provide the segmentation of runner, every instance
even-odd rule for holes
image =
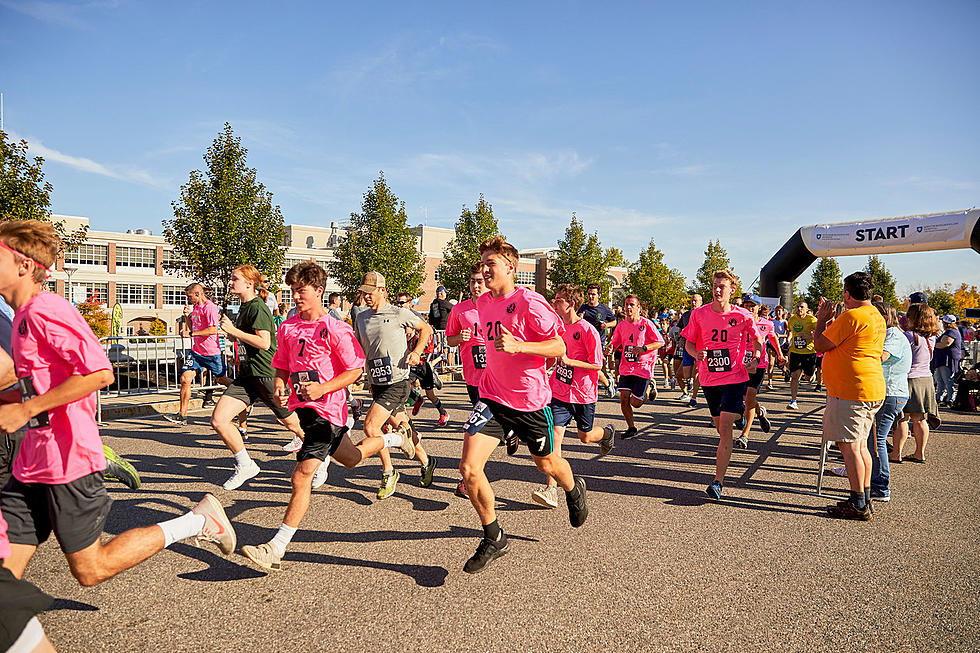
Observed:
[[[181,337],[192,337],[192,348],[190,352],[186,352],[183,370],[180,379],[180,401],[178,414],[164,414],[168,421],[183,426],[187,426],[187,415],[191,394],[191,387],[198,372],[203,375],[205,370],[211,371],[216,379],[225,375],[225,366],[218,339],[219,325],[219,308],[207,298],[202,284],[194,282],[186,287],[185,292],[188,301],[183,310],[184,319],[181,325]]]
[[[448,413],[435,393],[436,389],[442,389],[442,381],[429,359],[434,353],[434,341],[430,338],[423,350],[421,364],[410,367],[409,376],[411,387],[408,402],[412,403],[412,415],[417,416],[427,397],[439,413],[438,426],[445,426],[449,419]],[[405,308],[417,314],[411,307],[412,296],[406,292],[400,292],[396,298],[395,305],[401,308]],[[408,340],[408,347],[413,350],[417,344],[418,334],[413,327],[406,329]],[[420,388],[425,394],[418,393]],[[450,313],[446,313],[446,322]]]
[[[368,435],[356,445],[351,442],[345,389],[360,378],[365,356],[350,326],[329,316],[321,300],[328,275],[318,264],[308,261],[297,264],[287,272],[286,279],[299,310],[297,315],[284,322],[279,332],[279,346],[271,363],[276,370],[275,389],[277,400],[295,411],[306,435],[292,475],[292,493],[281,525],[271,541],[255,546],[242,546],[242,553],[250,560],[266,570],[279,570],[286,550],[309,507],[313,480],[330,457],[350,469],[389,446],[397,446],[410,458],[414,452],[412,439],[400,429],[386,435]],[[284,395],[287,383],[293,388],[287,403]]]
[[[791,401],[788,405],[789,409],[798,410],[797,398],[801,376],[805,374],[808,378],[814,374],[816,362],[816,353],[813,343],[813,331],[817,321],[815,317],[808,312],[808,307],[806,301],[801,301],[797,304],[795,314],[787,320],[787,329],[790,339],[789,360]]]
[[[19,389],[0,393],[0,431],[9,434],[26,425],[26,434],[13,465],[13,473],[0,494],[0,509],[7,523],[11,551],[2,564],[19,580],[39,545],[54,531],[74,577],[84,586],[93,586],[139,563],[180,539],[196,537],[198,541],[214,542],[226,556],[235,548],[235,532],[217,499],[209,494],[187,514],[152,526],[127,530],[103,545],[101,536],[111,503],[102,478],[106,463],[95,417],[96,392],[114,382],[112,368],[104,350],[79,312],[67,300],[41,288],[57,258],[60,241],[51,223],[29,220],[0,223],[0,294],[16,310],[12,346]]]
[[[600,337],[595,328],[576,312],[582,304],[583,294],[579,285],[559,284],[552,304],[566,326],[562,336],[567,352],[556,360],[550,383],[552,394],[551,406],[554,422],[554,453],[561,457],[561,447],[566,426],[574,419],[579,440],[583,443],[599,442],[601,455],[609,454],[614,445],[615,428],[611,423],[601,428],[593,428],[598,391],[598,376],[603,354]],[[533,501],[550,508],[557,508],[560,503],[556,479],[546,475],[546,484],[531,493]]]
[[[693,408],[697,406],[697,396],[700,385],[696,360],[688,352],[683,332],[689,323],[692,312],[702,306],[703,300],[700,294],[694,293],[690,297],[691,308],[683,313],[680,319],[679,324],[681,331],[681,338],[679,345],[682,352],[682,372],[685,383],[683,393],[678,399],[682,402],[688,401],[689,407]]]
[[[760,337],[765,344],[761,350],[761,359],[755,371],[749,374],[744,399],[745,406],[744,415],[734,427],[741,429],[741,435],[734,440],[734,445],[743,449],[748,448],[748,437],[757,411],[761,430],[769,434],[771,427],[766,408],[757,402],[757,394],[769,367],[769,355],[777,355],[781,365],[783,360],[773,328],[773,323],[761,315],[761,308],[766,308],[757,294],[745,294],[742,299],[744,308],[752,313],[755,324],[755,332],[747,336],[745,352],[743,358],[744,364],[748,367],[753,353],[751,347],[756,337]]]
[[[367,362],[365,372],[374,402],[365,416],[364,431],[367,436],[381,436],[384,425],[388,422],[397,432],[408,433],[406,440],[413,442],[413,447],[404,449],[408,458],[417,457],[421,466],[419,483],[421,487],[430,487],[437,458],[428,455],[420,444],[418,434],[412,426],[405,412],[405,404],[410,393],[409,368],[421,363],[422,350],[432,335],[432,328],[410,310],[392,305],[388,301],[384,276],[373,271],[364,275],[359,291],[363,293],[367,308],[357,316],[354,331],[365,353]],[[377,494],[379,501],[394,493],[400,474],[394,470],[387,448],[378,452],[382,462],[382,482]],[[418,333],[418,343],[413,350],[409,350],[405,332],[410,327]]]
[[[230,339],[237,342],[240,360],[237,376],[219,400],[211,418],[211,426],[234,456],[234,472],[223,485],[224,490],[233,490],[260,473],[260,467],[251,458],[244,445],[242,427],[235,428],[232,423],[236,416],[245,415],[258,402],[265,404],[280,423],[293,433],[294,440],[301,446],[303,433],[297,416],[283,406],[275,397],[274,372],[270,363],[278,348],[272,316],[263,298],[255,293],[257,288],[263,293],[260,283],[261,275],[251,264],[237,267],[232,273],[228,289],[230,293],[240,298],[241,305],[234,325],[227,315],[222,317],[220,327]],[[325,460],[317,488],[326,480],[326,464]],[[291,442],[284,450],[294,450]]]
[[[558,358],[565,353],[562,322],[542,296],[528,289],[514,285],[519,253],[499,235],[479,245],[483,272],[489,292],[478,298],[477,305],[485,336],[492,347],[487,346],[487,366],[480,381],[478,401],[466,425],[460,468],[471,502],[481,521],[484,537],[463,568],[466,573],[481,573],[492,561],[509,552],[509,541],[497,521],[494,492],[485,474],[485,464],[501,439],[479,431],[491,417],[500,422],[503,432],[512,431],[527,445],[533,461],[541,472],[553,476],[565,491],[571,525],[578,528],[585,522],[588,512],[585,480],[574,476],[567,461],[553,451],[553,419],[549,405],[551,396],[546,367],[546,358]]]
[[[578,314],[596,329],[601,338],[602,351],[606,351],[606,346],[609,336],[608,329],[614,329],[617,324],[615,315],[608,305],[600,303],[600,294],[602,289],[599,284],[594,283],[588,286],[586,294],[586,301],[578,310]],[[603,365],[599,375],[599,382],[606,387],[610,398],[615,398],[617,394],[612,383],[608,377],[608,369],[604,355]]]
[[[0,512],[0,651],[45,653],[55,651],[36,615],[48,610],[53,603],[54,599],[29,582],[15,578],[3,564],[4,560],[10,556],[10,548],[7,536],[7,525]]]
[[[717,500],[721,497],[725,476],[733,448],[733,423],[744,411],[743,399],[750,372],[754,373],[761,357],[762,341],[755,327],[752,313],[729,303],[737,280],[733,273],[727,270],[714,271],[712,288],[713,302],[693,311],[689,323],[682,333],[685,338],[688,353],[698,361],[699,374],[714,426],[720,437],[717,449],[715,478],[705,491],[709,497]],[[746,342],[752,342],[751,356],[746,353]]]
[[[624,299],[625,319],[617,325],[607,349],[621,350],[622,354],[619,366],[617,387],[620,394],[620,405],[627,427],[622,436],[623,439],[631,439],[638,434],[634,419],[634,410],[640,407],[650,398],[656,399],[657,394],[652,379],[656,357],[656,350],[664,345],[663,338],[651,320],[640,316],[640,299],[635,295],[629,295]]]

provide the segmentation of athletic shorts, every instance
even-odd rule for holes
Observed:
[[[747,388],[752,388],[758,391],[761,387],[766,374],[766,370],[760,367],[754,372],[749,374],[749,378],[747,384]]]
[[[225,376],[225,366],[223,357],[220,355],[206,356],[198,354],[194,352],[190,352],[189,356],[185,359],[185,363],[182,372],[210,370],[216,376]]]
[[[8,524],[8,536],[11,543],[36,546],[46,541],[53,531],[64,554],[72,554],[85,549],[100,538],[111,506],[111,501],[104,485],[103,472],[95,472],[66,484],[52,485],[37,483],[22,483],[14,477],[10,478],[0,494],[0,510]]]
[[[776,363],[779,356],[776,354],[778,353],[771,343],[767,341],[766,346],[767,355],[770,363]]]
[[[712,417],[718,417],[723,412],[732,413],[740,415],[744,413],[744,395],[748,383],[743,382],[716,386],[701,386]]]
[[[503,440],[503,433],[513,432],[520,440],[526,444],[530,453],[535,456],[541,457],[549,455],[553,450],[554,441],[553,432],[554,421],[550,405],[535,411],[520,411],[488,399],[482,399],[476,403],[465,428],[466,432],[472,434],[478,432],[491,418],[498,422],[502,430],[498,437]]]
[[[593,429],[596,405],[595,403],[583,404],[576,404],[566,402],[553,398],[551,402],[551,407],[555,426],[566,427],[574,418],[577,431],[588,432]]]
[[[696,360],[687,352],[685,347],[682,354],[682,366],[686,367],[695,366]]]
[[[307,407],[297,407],[296,413],[304,433],[304,443],[296,454],[297,462],[314,458],[322,461],[336,452],[348,430],[347,426],[339,426],[335,425],[317,413],[314,409]]]
[[[816,354],[800,354],[791,352],[789,355],[789,363],[790,373],[801,369],[806,377],[813,374],[816,364]]]
[[[240,400],[248,406],[261,402],[271,409],[275,416],[280,419],[286,419],[292,412],[280,404],[274,397],[274,379],[270,377],[249,377],[239,376],[227,387],[222,396],[229,396]]]
[[[54,599],[29,582],[17,579],[8,569],[0,566],[0,651],[7,651],[18,639],[29,622],[38,614],[49,609]]]
[[[435,374],[431,365],[424,362],[420,365],[411,367],[409,374],[409,382],[419,381],[421,389],[426,390],[431,390],[435,388]]]
[[[634,375],[619,375],[617,385],[617,390],[629,390],[632,395],[638,399],[645,400],[650,380]]]
[[[379,405],[390,413],[395,414],[403,412],[411,391],[411,382],[407,379],[390,385],[376,385],[372,384],[370,387],[371,393],[374,403]]]
[[[471,403],[474,404],[480,400],[478,386],[474,386],[467,384],[466,387],[468,396]]]

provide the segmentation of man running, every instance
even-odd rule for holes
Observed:
[[[484,535],[474,554],[463,566],[466,573],[481,573],[492,561],[509,552],[509,541],[497,521],[494,492],[485,474],[485,464],[501,439],[479,431],[490,418],[496,418],[504,433],[511,431],[526,444],[533,460],[540,471],[553,477],[565,491],[571,526],[578,527],[585,523],[588,513],[585,480],[573,475],[568,462],[553,451],[553,420],[550,408],[551,393],[546,366],[547,358],[558,358],[565,354],[562,321],[541,295],[523,287],[516,287],[515,276],[519,258],[517,250],[500,236],[495,236],[479,246],[485,281],[489,291],[477,299],[479,317],[487,342],[487,365],[479,384],[479,399],[466,425],[460,468],[469,496],[482,524]]]
[[[615,315],[608,305],[600,303],[601,286],[594,283],[588,286],[586,294],[586,301],[578,310],[578,314],[596,329],[599,334],[601,341],[602,351],[605,351],[608,338],[607,330],[615,328],[617,323]],[[607,370],[604,357],[602,370],[600,368],[599,382],[606,385],[610,398],[615,397],[617,393],[607,375]]]
[[[678,400],[682,402],[688,401],[689,407],[693,408],[697,406],[697,394],[700,387],[697,362],[688,352],[686,346],[686,340],[683,335],[683,331],[689,323],[692,312],[702,306],[703,300],[700,294],[694,293],[690,297],[691,308],[683,313],[678,324],[681,331],[679,346],[681,350],[682,370],[684,385],[682,394]]]
[[[808,307],[806,301],[801,301],[796,305],[796,313],[787,320],[787,328],[790,340],[789,359],[791,401],[787,408],[794,410],[798,409],[797,399],[801,376],[811,377],[815,373],[816,359],[816,353],[813,342],[813,332],[818,320],[808,312]]]
[[[639,298],[635,295],[629,295],[624,299],[625,319],[617,325],[607,349],[621,350],[622,354],[619,366],[617,388],[620,394],[620,407],[628,428],[622,434],[622,439],[631,439],[638,434],[634,419],[634,410],[642,406],[650,396],[656,399],[656,389],[651,387],[657,349],[664,345],[664,340],[653,322],[647,318],[641,317]]]
[[[757,336],[761,338],[764,344],[761,350],[761,359],[755,371],[749,374],[744,398],[745,408],[741,423],[741,435],[734,440],[734,445],[745,450],[748,445],[748,438],[756,413],[758,412],[760,428],[765,433],[769,433],[771,428],[766,408],[757,402],[757,395],[769,367],[770,348],[774,351],[773,355],[778,356],[780,366],[784,362],[773,327],[773,323],[760,315],[760,309],[765,307],[758,294],[745,294],[742,299],[744,308],[752,313],[757,331],[747,337],[745,352],[743,358],[744,364],[748,366],[753,353],[752,342]]]
[[[324,269],[312,261],[297,264],[287,272],[286,283],[291,287],[298,314],[284,322],[279,333],[279,346],[271,363],[276,370],[275,391],[278,400],[284,404],[287,382],[292,388],[287,405],[297,416],[306,435],[292,475],[292,492],[283,521],[276,534],[270,541],[256,546],[244,545],[241,552],[254,563],[267,570],[279,570],[286,550],[310,505],[312,483],[316,475],[330,457],[349,469],[389,446],[397,446],[410,458],[414,453],[412,437],[401,429],[384,435],[368,435],[356,445],[351,442],[345,389],[360,378],[365,356],[350,326],[331,317],[322,303],[322,294],[328,277]]]
[[[82,586],[94,586],[141,562],[175,542],[189,537],[215,543],[226,556],[233,551],[236,541],[234,530],[218,500],[209,494],[187,514],[155,525],[127,530],[103,545],[101,536],[111,503],[102,478],[106,464],[95,416],[96,392],[114,382],[111,365],[95,335],[74,306],[58,295],[41,288],[57,258],[60,241],[51,223],[32,220],[0,223],[0,293],[15,311],[12,347],[19,389],[0,393],[0,431],[9,434],[26,425],[27,431],[13,466],[13,473],[0,494],[0,511],[8,524],[10,552],[2,564],[19,580],[39,545],[55,533],[73,575]]]
[[[192,340],[192,350],[186,353],[183,370],[180,379],[180,401],[178,413],[163,415],[168,421],[183,426],[187,426],[187,415],[191,394],[191,388],[198,372],[203,375],[206,370],[211,371],[215,379],[225,376],[225,366],[218,339],[220,317],[218,307],[207,298],[203,286],[196,282],[186,286],[185,293],[188,301],[183,310],[183,320],[180,328],[182,337],[190,336]]]
[[[579,285],[559,284],[556,290],[553,306],[566,326],[562,338],[566,347],[566,353],[556,360],[550,382],[552,394],[551,407],[554,423],[554,451],[559,457],[565,429],[574,419],[579,440],[584,443],[599,443],[602,456],[608,454],[613,449],[615,432],[613,424],[600,428],[594,428],[595,409],[598,396],[598,376],[603,356],[603,351],[598,333],[592,325],[583,319],[577,311],[582,304],[583,294]],[[532,492],[532,500],[549,508],[557,508],[559,501],[557,482],[550,476],[546,476],[546,485]]]
[[[713,302],[693,311],[689,323],[682,333],[685,338],[688,353],[698,361],[698,372],[714,426],[719,435],[717,450],[715,478],[705,491],[709,497],[717,500],[721,497],[725,476],[733,449],[733,424],[744,411],[743,399],[750,372],[755,372],[761,356],[762,342],[756,330],[752,314],[742,308],[734,306],[729,302],[737,280],[734,274],[727,270],[714,271],[712,289]],[[752,342],[752,356],[746,356],[746,342]]]
[[[429,359],[434,351],[434,343],[431,338],[425,345],[422,355],[422,360],[419,365],[411,367],[409,372],[410,390],[409,401],[412,405],[412,415],[417,416],[427,398],[437,410],[439,414],[437,426],[445,426],[449,420],[448,413],[435,393],[436,389],[442,389],[442,381]],[[410,307],[412,298],[408,292],[400,292],[396,298],[395,305],[415,313]],[[417,344],[418,333],[413,327],[407,328],[408,347],[413,350]],[[449,315],[447,312],[446,318],[447,324]],[[418,391],[424,391],[424,395]]]
[[[381,437],[385,423],[407,434],[414,444],[411,456],[417,457],[421,466],[419,485],[424,488],[431,485],[437,458],[427,455],[405,412],[405,405],[410,392],[409,368],[421,363],[423,349],[432,336],[432,328],[408,309],[398,307],[388,303],[385,279],[380,273],[373,271],[364,275],[359,291],[365,298],[367,309],[358,315],[354,327],[355,334],[364,351],[367,361],[365,371],[374,401],[364,420],[364,431],[367,436]],[[393,468],[389,452],[383,448],[379,453],[382,463],[382,482],[376,497],[381,500],[394,493],[400,474]],[[410,352],[406,338],[406,329],[414,329],[418,334],[417,344]]]

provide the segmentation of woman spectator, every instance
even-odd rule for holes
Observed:
[[[941,426],[930,367],[937,336],[940,332],[939,322],[936,317],[934,309],[925,304],[914,304],[909,307],[906,318],[908,330],[904,334],[911,344],[912,356],[912,366],[908,374],[909,396],[893,441],[893,449],[890,461],[898,463],[904,461],[925,463],[925,450],[930,430]],[[912,433],[916,443],[916,448],[914,454],[902,457],[903,446],[908,436],[910,420],[912,424]]]
[[[908,376],[912,363],[912,351],[909,342],[899,327],[897,312],[893,306],[878,301],[873,304],[879,311],[885,320],[887,328],[881,360],[886,389],[886,396],[875,417],[875,427],[869,436],[868,447],[872,455],[871,499],[885,503],[890,500],[890,470],[887,446],[887,439],[896,421],[901,414],[908,400],[909,390]]]
[[[941,406],[951,407],[955,394],[955,387],[953,378],[960,369],[960,361],[962,357],[962,337],[956,325],[956,316],[950,314],[944,316],[942,320],[944,331],[936,343],[932,361],[933,378],[935,383],[937,403]]]

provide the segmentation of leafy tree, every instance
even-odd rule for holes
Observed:
[[[226,123],[204,155],[205,171],[192,170],[186,184],[181,186],[179,199],[172,202],[175,219],[165,221],[163,234],[174,250],[174,264],[167,269],[185,274],[214,287],[216,300],[227,305],[227,288],[233,268],[249,263],[273,279],[279,278],[284,262],[284,220],[279,206],[274,204],[272,194],[257,179],[256,169],[246,167],[247,149],[241,145],[241,139],[235,136],[231,125]]]
[[[929,306],[934,309],[938,319],[947,314],[955,314],[956,310],[956,304],[954,296],[946,287],[942,287],[935,289],[930,289],[926,291]]]
[[[615,267],[628,267],[629,263],[621,250],[615,247],[611,247],[605,250],[605,264],[606,268]]]
[[[798,304],[802,301],[808,301],[806,295],[800,293],[797,281],[793,281],[792,286],[792,290],[793,302],[791,307],[788,308],[789,312],[793,312]],[[817,307],[811,307],[815,309]]]
[[[868,261],[864,271],[868,273],[872,278],[874,287],[873,293],[882,296],[884,302],[888,303],[897,308],[901,306],[901,302],[897,297],[895,290],[895,279],[883,262],[877,255],[868,256]]]
[[[640,253],[638,261],[631,266],[625,281],[626,289],[640,298],[641,304],[653,314],[654,312],[683,305],[686,298],[684,277],[678,270],[670,268],[663,261],[663,252],[656,248],[654,240],[650,239],[649,246]]]
[[[25,139],[18,142],[9,141],[6,132],[0,131],[0,220],[36,220],[51,222],[50,195],[53,188],[52,184],[44,180],[42,166],[44,161],[43,157],[37,156],[31,160],[28,156],[29,145]],[[73,251],[87,237],[88,226],[84,225],[73,232],[68,232],[64,222],[58,221],[53,223],[62,241],[61,246],[62,251]]]
[[[826,257],[819,260],[813,274],[806,295],[808,305],[815,310],[821,297],[833,302],[842,302],[843,285],[839,263],[833,257]]]
[[[447,288],[447,297],[455,297],[460,299],[468,294],[469,272],[471,265],[480,259],[478,248],[481,243],[499,233],[498,223],[493,214],[492,206],[481,193],[474,211],[464,205],[455,226],[455,236],[445,247],[443,260],[439,267],[439,282]]]
[[[573,212],[570,224],[566,229],[564,238],[558,242],[557,254],[548,273],[549,281],[553,287],[562,284],[578,284],[584,288],[593,283],[600,284],[602,297],[607,298],[611,284],[607,277],[606,270],[607,253],[603,249],[596,233],[586,234],[582,223]]]
[[[109,321],[110,317],[103,304],[88,299],[87,301],[77,304],[77,308],[98,339],[109,336]]]
[[[956,309],[953,313],[962,318],[966,308],[980,308],[980,291],[976,285],[969,286],[964,282],[953,294]]]
[[[709,241],[705,254],[704,261],[696,273],[694,283],[689,292],[701,294],[706,303],[711,301],[713,275],[715,271],[727,269],[734,272],[727,251],[720,244],[720,240]],[[734,290],[739,293],[739,287]]]
[[[335,249],[334,258],[328,265],[330,274],[338,283],[349,300],[354,301],[364,273],[373,270],[379,272],[385,277],[389,295],[393,296],[395,292],[407,292],[415,296],[419,295],[424,277],[424,260],[418,248],[416,234],[408,227],[404,201],[400,202],[390,189],[382,172],[369,191],[364,194],[360,213],[352,213],[347,238]]]

